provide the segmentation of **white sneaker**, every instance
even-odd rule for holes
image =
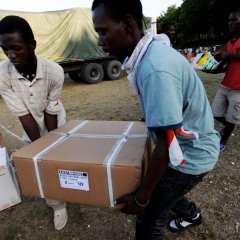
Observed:
[[[173,218],[167,225],[168,229],[172,232],[179,232],[184,230],[191,226],[193,226],[198,225],[202,223],[202,217],[199,211],[196,216],[193,218],[189,219],[185,219],[181,217]]]
[[[68,216],[66,207],[58,210],[54,210],[54,226],[56,230],[60,230],[63,229],[66,224],[68,220]]]

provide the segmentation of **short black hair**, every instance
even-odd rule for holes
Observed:
[[[170,27],[172,27],[173,26],[174,28],[174,24],[170,22],[165,22],[162,26],[162,32],[164,32],[170,29]]]
[[[22,40],[27,43],[28,43],[34,40],[34,35],[30,26],[28,22],[24,19],[18,16],[12,15],[11,15],[4,17],[0,22],[0,34],[11,33],[17,32],[21,34]]]
[[[138,26],[142,31],[143,27],[143,20],[142,5],[140,0],[94,0],[92,4],[92,11],[101,4],[103,4],[109,15],[113,19],[116,21],[120,21],[126,14],[130,14],[136,21],[138,25]]]
[[[231,9],[230,14],[232,13],[236,13],[240,14],[240,8],[233,8],[235,9]]]

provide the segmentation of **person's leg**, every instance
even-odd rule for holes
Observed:
[[[46,199],[46,204],[50,207],[54,209],[52,210],[58,210],[64,208],[66,208],[66,202],[58,200]]]
[[[202,217],[199,209],[194,202],[191,202],[183,195],[176,203],[172,208],[171,210],[177,214],[177,217],[171,219],[168,224],[168,229],[173,232],[178,232],[184,230],[189,227],[192,226],[200,224],[202,221]],[[188,192],[195,186],[200,182],[201,182],[206,173],[203,174],[195,176],[193,176],[191,180],[184,190],[184,195]]]
[[[225,118],[221,118],[215,117],[216,120],[220,122],[224,125],[224,127],[221,131],[220,133],[221,137],[221,139],[220,143],[226,145],[227,142],[233,131],[235,127],[235,124],[227,121],[226,122]]]
[[[227,98],[229,103],[225,118],[224,127],[225,125],[224,132],[224,133],[221,139],[221,143],[226,145],[227,142],[233,131],[236,124],[240,124],[240,90],[234,90],[232,89],[228,91]]]
[[[46,200],[46,204],[54,210],[54,226],[56,230],[60,230],[65,227],[66,224],[68,220],[68,216],[66,206],[66,202],[60,201],[59,200],[45,199]],[[31,143],[31,141],[24,140],[24,145],[27,145]]]
[[[178,216],[180,216],[186,218],[193,218],[199,213],[199,209],[198,208],[194,202],[190,202],[185,196],[179,200],[171,210]]]
[[[224,134],[221,138],[221,143],[226,145],[227,142],[233,131],[235,127],[235,124],[231,123],[226,121],[225,127],[224,130]]]
[[[215,119],[216,120],[224,125],[225,128],[226,121],[224,117],[214,117]]]
[[[57,200],[46,199],[46,203],[49,207],[53,208],[54,212],[54,226],[56,230],[61,230],[66,225],[68,218],[66,206],[66,202],[61,201]]]
[[[214,118],[218,121],[224,125],[225,125],[225,115],[227,111],[229,103],[227,97],[228,89],[224,87],[221,85],[219,85],[218,89],[214,98],[211,104],[211,106]]]
[[[177,214],[177,217],[172,218],[168,223],[168,229],[173,232],[179,232],[184,230],[191,226],[193,226],[198,225],[202,223],[202,217],[199,209],[194,202],[189,202],[187,198],[185,197],[183,197],[183,198],[176,203],[176,204],[171,210]]]
[[[187,192],[195,186],[201,179],[197,177],[198,181],[196,181],[196,176],[190,175],[185,174],[174,170],[169,167],[161,179],[154,192],[150,200],[149,204],[146,208],[143,215],[138,217],[136,224],[136,240],[159,240],[163,239],[165,227],[167,222],[168,214],[170,210],[184,195]]]
[[[212,110],[215,120],[216,120],[224,125],[224,127],[220,132],[219,131],[221,137],[220,146],[220,151],[222,151],[224,150],[226,146],[226,142],[231,134],[232,130],[231,129],[232,126],[229,125],[225,118],[229,108],[229,101],[228,96],[230,89],[225,87],[221,85],[219,85],[219,87],[215,96],[212,102],[211,106]],[[224,128],[226,128],[227,126],[227,129]]]

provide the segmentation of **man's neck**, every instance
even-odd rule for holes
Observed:
[[[35,78],[37,69],[37,59],[35,55],[31,60],[27,66],[21,69],[17,69],[20,74],[25,78],[31,81]]]
[[[233,43],[237,41],[240,36],[240,33],[236,34],[235,33],[231,39],[231,43]]]

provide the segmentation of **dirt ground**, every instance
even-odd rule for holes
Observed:
[[[23,197],[21,203],[1,212],[0,213],[0,240],[95,240],[134,240],[134,231],[135,217],[123,214],[114,209],[110,209],[98,208],[68,203],[68,209],[69,219],[68,223],[64,229],[60,231],[55,231],[52,220],[52,211],[45,204],[44,200],[35,198]],[[201,209],[204,219],[201,225],[188,230],[180,234],[174,234],[166,231],[166,239],[189,240],[197,240],[201,239],[212,240],[226,240],[236,240],[240,239],[240,180],[239,176],[240,170],[240,143],[239,138],[240,132],[240,128],[236,127],[225,152],[221,153],[218,163],[214,170],[205,177],[204,181],[189,194],[189,198],[194,199],[198,204]],[[102,83],[94,85],[89,85],[73,82],[66,77],[62,93],[61,98],[66,110],[68,120],[72,119],[103,120],[137,120],[142,117],[137,98],[131,89],[126,78],[114,81],[103,81]],[[20,148],[22,144],[17,138],[11,135],[5,130],[7,129],[18,136],[21,136],[21,127],[19,121],[10,115],[2,99],[0,99],[0,131],[4,137],[5,141],[10,152]],[[223,75],[211,75],[200,72],[198,72],[206,88],[209,100],[213,98],[218,83]],[[216,124],[216,129],[220,130],[220,125]]]

